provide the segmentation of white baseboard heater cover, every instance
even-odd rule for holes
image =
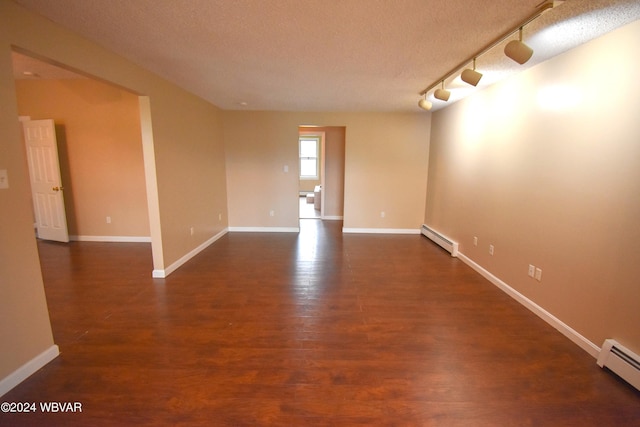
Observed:
[[[421,228],[421,233],[434,242],[446,250],[450,253],[452,257],[457,257],[458,253],[458,243],[454,241],[424,224],[423,224]]]
[[[637,389],[640,390],[640,357],[623,346],[613,339],[606,339],[598,356],[597,363],[599,366],[608,368]]]

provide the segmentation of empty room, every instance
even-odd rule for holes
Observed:
[[[637,425],[640,421],[640,129],[640,83],[634,70],[640,63],[640,3],[634,0],[554,1],[191,0],[187,1],[0,0],[0,365],[0,425],[272,425],[569,426]]]

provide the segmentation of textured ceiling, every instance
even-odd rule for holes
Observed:
[[[300,111],[416,111],[420,92],[441,78],[455,66],[501,35],[516,27],[540,5],[541,0],[171,0],[13,0],[25,7],[106,47],[224,109]],[[525,41],[536,50],[533,59],[523,67],[503,57],[500,45],[478,59],[478,70],[485,74],[480,87],[535,64],[620,26],[640,18],[640,0],[568,0],[525,28]],[[454,89],[450,104],[471,91]],[[434,109],[441,108],[445,103],[434,101]],[[451,78],[447,84],[454,88],[456,84]],[[17,76],[23,71],[16,65]]]

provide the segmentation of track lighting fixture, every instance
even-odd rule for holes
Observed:
[[[506,56],[520,64],[524,64],[532,57],[533,53],[533,49],[532,49],[524,43],[523,44],[522,40],[523,27],[519,27],[519,40],[513,40],[508,43],[504,48],[504,52]]]
[[[477,58],[485,54],[490,50],[503,43],[517,31],[519,34],[519,40],[513,40],[506,44],[504,51],[505,55],[520,64],[526,63],[533,56],[533,50],[522,41],[523,28],[547,11],[563,3],[565,1],[557,0],[546,0],[537,7],[536,11],[511,30],[501,35],[477,52],[471,57],[464,60],[464,61],[434,82],[419,94],[424,95],[426,99],[421,99],[418,103],[421,108],[425,109],[429,109],[433,106],[426,98],[427,93],[438,86],[441,82],[442,87],[435,90],[433,96],[439,100],[448,101],[450,96],[450,91],[444,89],[444,81],[450,78],[473,61],[473,69],[465,68],[461,74],[461,79],[465,82],[476,87],[483,75],[483,74],[477,71],[475,64]]]
[[[418,103],[419,107],[427,111],[428,111],[432,108],[433,104],[429,101],[427,99],[427,95],[425,92],[424,97],[425,98],[421,98]]]
[[[473,58],[473,69],[465,69],[461,74],[461,79],[465,82],[473,86],[477,86],[478,82],[479,82],[483,75],[481,72],[476,71],[476,58]]]
[[[436,89],[434,93],[434,97],[443,101],[448,101],[448,100],[450,96],[451,92],[445,89],[444,88],[444,79],[442,82],[442,87],[438,89]]]

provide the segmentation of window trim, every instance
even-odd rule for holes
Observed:
[[[299,165],[299,180],[320,180],[320,161],[321,139],[321,135],[313,134],[315,135],[306,135],[299,135],[298,145],[299,151],[299,157],[298,161]],[[302,157],[301,148],[301,144],[304,139],[306,141],[311,140],[315,141],[316,148],[315,157]],[[316,168],[315,175],[302,175],[302,168],[301,161],[304,159],[315,159],[316,163]]]

